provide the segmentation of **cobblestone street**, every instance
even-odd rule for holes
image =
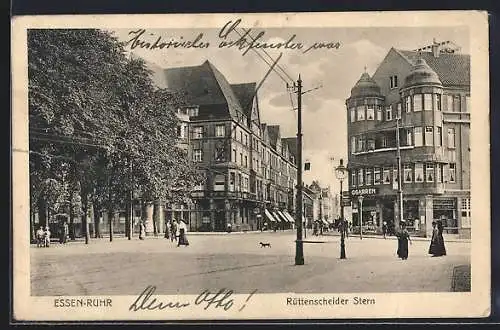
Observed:
[[[92,240],[88,246],[80,242],[71,242],[65,245],[54,244],[49,248],[31,248],[31,293],[36,296],[53,295],[89,295],[138,294],[148,285],[156,285],[158,294],[195,294],[204,289],[231,289],[238,293],[247,293],[256,289],[261,293],[284,292],[312,293],[317,292],[421,292],[452,291],[454,268],[470,266],[470,242],[447,242],[448,256],[433,258],[427,255],[429,241],[416,239],[410,247],[409,260],[403,261],[396,257],[397,240],[351,237],[346,240],[347,260],[339,260],[339,236],[308,237],[307,240],[321,242],[304,244],[305,266],[294,266],[295,244],[295,232],[289,231],[274,233],[239,233],[212,235],[189,235],[190,247],[179,247],[164,238],[149,237],[145,240],[117,238],[111,243],[106,239]],[[261,248],[259,242],[271,242],[271,248]]]

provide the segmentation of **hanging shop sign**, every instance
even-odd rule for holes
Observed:
[[[377,195],[378,193],[378,188],[360,188],[356,189],[352,189],[350,192],[350,193],[352,197],[361,196],[366,196]]]

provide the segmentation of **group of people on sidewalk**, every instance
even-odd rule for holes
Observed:
[[[433,257],[446,256],[446,250],[442,233],[443,233],[443,223],[439,220],[432,222],[433,230],[432,236],[428,252]],[[408,230],[406,228],[406,223],[402,222],[400,231],[396,233],[398,240],[398,246],[397,253],[398,257],[404,260],[408,259],[409,252],[408,243],[412,243]]]
[[[165,235],[164,238],[168,239],[172,242],[176,241],[178,247],[182,245],[185,246],[189,246],[189,242],[186,235],[187,231],[187,225],[184,221],[177,219],[178,220],[168,221],[166,223]]]
[[[36,232],[37,247],[50,247],[51,241],[51,233],[50,228],[47,224],[47,226],[40,226]],[[59,236],[59,243],[64,244],[68,241],[69,235],[69,227],[67,222],[64,221],[59,224],[58,232]]]

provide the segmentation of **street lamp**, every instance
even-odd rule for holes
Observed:
[[[363,196],[359,196],[358,199],[360,203],[360,209],[359,213],[360,221],[360,239],[364,238],[363,237],[362,235],[363,217],[363,201],[364,197]]]
[[[341,221],[342,225],[341,230],[341,244],[340,259],[346,259],[345,246],[345,237],[346,223],[344,217],[344,206],[342,201],[343,195],[343,191],[342,184],[347,172],[347,168],[343,165],[343,159],[340,159],[340,164],[335,170],[335,174],[336,178],[340,181],[340,190],[341,212]]]

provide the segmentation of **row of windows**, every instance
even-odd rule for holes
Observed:
[[[400,129],[400,146],[412,146],[416,147],[427,146],[443,146],[443,138],[442,127],[425,126],[423,127],[413,127]],[[396,132],[387,132],[385,133],[381,133],[374,136],[361,135],[355,136],[351,136],[351,153],[370,151],[387,148],[396,148]],[[455,128],[447,128],[447,135],[446,146],[449,148],[455,148]]]
[[[470,111],[470,97],[466,97],[466,107],[461,107],[461,99],[460,95],[446,95],[442,96],[441,94],[416,94],[412,96],[407,96],[405,100],[405,112],[408,113],[412,112],[431,111],[433,110],[438,111],[442,111],[442,98],[445,98],[445,104],[444,111],[453,112],[460,112],[461,110]],[[384,111],[382,105],[360,105],[350,109],[350,122],[363,121],[390,121],[396,118],[401,118],[402,108],[402,103],[398,103],[391,106],[386,106]]]
[[[456,168],[455,163],[446,164],[424,163],[414,163],[412,164],[404,164],[401,173],[404,183],[410,183],[414,182],[418,183],[427,182],[435,182],[440,183],[445,182],[454,183],[456,179]],[[398,178],[398,173],[396,167],[382,167],[384,168],[376,167],[374,168],[361,168],[351,170],[351,186],[359,186],[368,185],[366,186],[385,184],[392,184],[397,186]]]

